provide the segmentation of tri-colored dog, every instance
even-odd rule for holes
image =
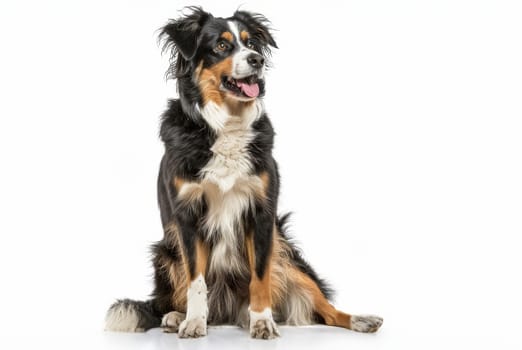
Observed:
[[[277,165],[271,154],[274,134],[262,101],[265,90],[264,74],[271,47],[277,47],[268,27],[268,21],[261,15],[238,10],[231,18],[217,18],[197,7],[192,7],[187,14],[163,27],[160,37],[165,41],[165,50],[171,50],[173,60],[168,74],[177,80],[179,99],[172,100],[162,118],[160,137],[165,145],[165,153],[161,162],[158,181],[158,198],[165,237],[153,246],[153,263],[155,271],[155,288],[149,301],[120,300],[109,308],[106,319],[106,330],[137,332],[160,326],[167,332],[177,332],[180,337],[199,337],[207,334],[207,324],[235,324],[250,328],[251,337],[269,339],[279,335],[277,323],[300,325],[323,323],[362,332],[375,332],[382,324],[381,317],[352,315],[336,310],[328,301],[331,291],[303,258],[285,232],[287,216],[277,217],[279,178]]]

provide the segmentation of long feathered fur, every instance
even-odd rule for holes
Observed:
[[[118,300],[107,310],[106,329],[138,332],[162,325],[172,331],[169,315],[179,321],[183,313],[197,310],[197,317],[179,324],[181,336],[200,336],[206,334],[206,324],[232,323],[247,327],[250,322],[251,336],[269,339],[278,334],[274,321],[292,324],[307,324],[319,322],[367,332],[375,331],[383,321],[378,318],[353,316],[337,311],[328,301],[334,291],[311,267],[288,233],[289,214],[276,216],[280,180],[277,164],[272,156],[274,131],[262,103],[258,103],[264,92],[264,80],[257,75],[246,78],[221,75],[231,74],[233,54],[244,51],[241,62],[248,67],[264,68],[265,59],[270,56],[270,47],[278,48],[271,33],[270,23],[263,15],[237,10],[231,18],[216,18],[199,7],[187,7],[188,12],[180,18],[169,20],[158,34],[164,52],[170,52],[170,64],[166,77],[176,79],[179,98],[170,101],[161,119],[160,137],[165,147],[158,178],[158,200],[165,238],[153,245],[151,252],[154,271],[154,288],[149,301]],[[241,111],[228,115],[229,123],[218,129],[209,120],[216,111],[203,113],[204,108],[222,103],[219,84],[234,84],[242,99],[253,96],[255,102],[230,104]],[[226,46],[244,49],[227,52],[216,49],[216,43],[227,39]],[[232,188],[224,179],[230,172],[233,176]],[[187,321],[196,321],[198,326],[187,329]],[[208,261],[201,258],[208,249]],[[233,25],[237,36],[233,39]],[[217,99],[209,102],[209,95]],[[251,309],[253,298],[257,304]]]

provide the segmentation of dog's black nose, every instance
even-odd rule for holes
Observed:
[[[254,68],[258,69],[262,67],[264,64],[264,57],[258,54],[253,54],[255,53],[248,55],[247,60],[248,64]]]

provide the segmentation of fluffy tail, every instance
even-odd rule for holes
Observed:
[[[303,258],[301,251],[294,242],[288,231],[288,225],[291,213],[286,213],[283,215],[279,215],[276,220],[276,226],[280,234],[285,240],[290,248],[289,257],[292,262],[299,270],[307,275],[316,283],[320,290],[327,299],[332,299],[335,293],[328,282],[318,276],[318,275],[308,262]]]
[[[159,327],[161,323],[161,317],[155,309],[152,300],[146,301],[136,301],[128,299],[122,299],[124,300],[119,300],[112,305],[107,312],[105,320],[105,330],[111,331],[130,332],[143,332],[151,328]]]

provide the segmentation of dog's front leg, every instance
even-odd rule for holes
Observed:
[[[253,338],[266,339],[271,339],[280,335],[272,316],[272,305],[271,264],[274,235],[274,215],[270,213],[269,209],[258,206],[254,214],[253,225],[247,236],[246,243],[251,275],[251,279],[249,287],[250,299],[249,307],[250,323],[250,333]]]
[[[209,253],[208,246],[198,234],[198,223],[201,205],[181,199],[176,210],[176,220],[178,225],[181,242],[183,246],[182,252],[187,276],[187,310],[185,320],[179,325],[178,336],[182,338],[206,336],[207,332],[207,319],[208,315],[207,292],[207,287],[205,281],[205,275]]]

